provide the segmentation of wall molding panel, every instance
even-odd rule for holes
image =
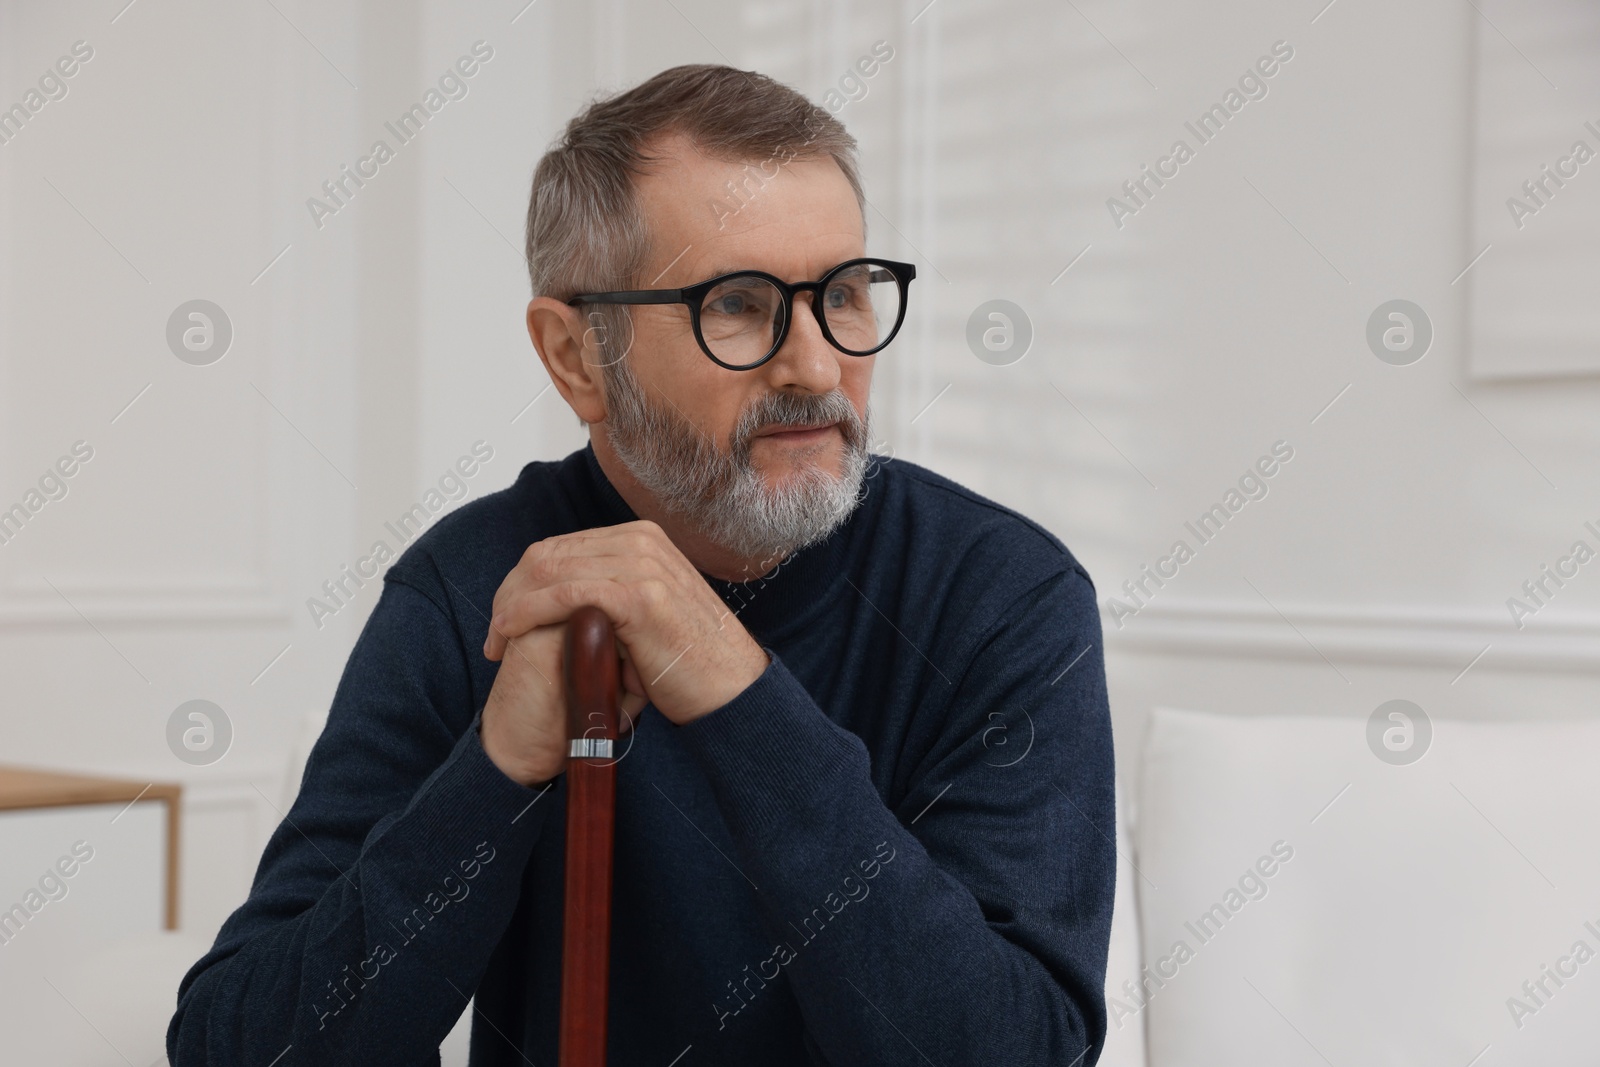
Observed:
[[[1139,652],[1167,652],[1318,661],[1325,656],[1336,664],[1378,664],[1434,668],[1528,670],[1561,669],[1600,673],[1600,613],[1553,614],[1529,620],[1522,631],[1514,630],[1504,613],[1430,606],[1375,605],[1352,607],[1289,603],[1280,605],[1283,615],[1263,605],[1219,600],[1194,600],[1147,605],[1119,628],[1103,615],[1102,623],[1108,648]]]

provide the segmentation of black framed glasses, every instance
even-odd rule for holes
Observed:
[[[687,304],[695,337],[705,354],[720,366],[734,370],[750,370],[772,359],[784,343],[792,321],[794,296],[801,291],[811,292],[813,313],[825,338],[838,350],[852,356],[870,356],[887,346],[897,333],[905,316],[909,284],[917,272],[913,264],[861,257],[838,264],[817,281],[788,283],[764,271],[746,270],[724,274],[684,288],[586,293],[572,297],[567,304]]]

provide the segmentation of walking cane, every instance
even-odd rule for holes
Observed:
[[[563,660],[570,757],[566,769],[567,807],[561,1001],[559,1031],[559,1067],[605,1067],[606,1055],[609,942],[610,936],[615,800],[615,746],[619,725],[619,665],[611,622],[600,608],[591,605],[578,608],[568,620]]]

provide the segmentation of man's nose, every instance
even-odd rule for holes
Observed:
[[[824,336],[813,306],[814,294],[802,292],[795,295],[792,320],[785,340],[778,352],[765,366],[771,386],[776,389],[797,387],[808,393],[826,393],[837,387],[842,377],[839,361],[842,355]]]

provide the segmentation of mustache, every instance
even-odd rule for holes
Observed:
[[[825,394],[770,393],[762,397],[744,411],[732,434],[732,453],[738,456],[747,456],[755,434],[770,427],[803,426],[837,422],[848,446],[865,449],[866,426],[851,401],[841,391],[835,390]]]

